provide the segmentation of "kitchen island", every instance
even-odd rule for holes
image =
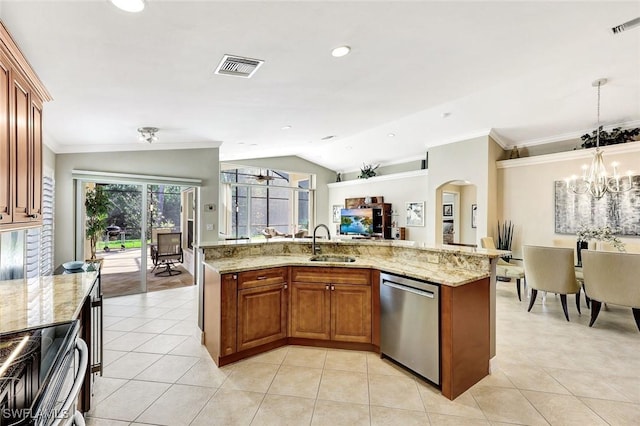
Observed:
[[[408,242],[325,241],[317,244],[325,255],[341,256],[349,259],[331,258],[327,261],[310,261],[312,249],[310,240],[282,240],[257,243],[233,241],[199,245],[204,254],[201,296],[203,316],[203,342],[217,365],[224,365],[287,344],[307,345],[380,352],[380,273],[390,273],[439,285],[439,331],[440,367],[440,385],[443,395],[452,400],[489,373],[489,359],[493,355],[492,344],[494,340],[495,264],[502,251],[453,246],[434,247]],[[330,260],[351,260],[346,262]]]

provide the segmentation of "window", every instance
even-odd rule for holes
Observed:
[[[313,199],[309,175],[293,174],[281,171],[248,168],[240,169],[222,170],[221,175],[221,182],[226,185],[226,196],[224,202],[227,214],[225,227],[227,236],[231,238],[249,238],[262,235],[262,231],[267,227],[272,227],[282,234],[291,235],[302,229],[308,229],[310,220],[311,203]]]
[[[43,183],[42,206],[42,216],[43,224],[41,232],[41,239],[40,243],[41,247],[40,270],[41,275],[49,275],[53,273],[54,251],[54,202],[55,182],[53,178],[49,176],[43,176]]]

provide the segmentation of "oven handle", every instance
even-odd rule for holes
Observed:
[[[80,389],[83,384],[88,362],[89,354],[87,344],[80,338],[76,338],[76,349],[78,350],[79,356],[78,369],[75,376],[73,385],[68,395],[61,408],[62,412],[69,412],[79,393]],[[75,410],[74,414],[68,420],[65,425],[75,424],[81,426],[85,424],[81,414]],[[81,423],[78,418],[78,414],[81,419],[82,417]]]

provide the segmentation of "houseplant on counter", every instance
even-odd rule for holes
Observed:
[[[104,234],[106,230],[109,210],[111,203],[110,199],[101,186],[96,186],[95,188],[87,191],[85,198],[86,230],[86,237],[90,242],[92,260],[96,260],[96,248],[97,242]]]

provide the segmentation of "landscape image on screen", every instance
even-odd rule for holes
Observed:
[[[373,232],[373,210],[369,208],[365,209],[342,209],[341,211],[340,234],[348,234],[371,235]]]

